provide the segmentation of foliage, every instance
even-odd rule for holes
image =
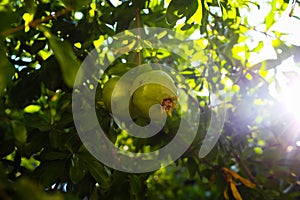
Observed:
[[[299,148],[294,144],[297,139],[297,124],[291,115],[269,94],[268,89],[274,78],[269,73],[285,59],[299,52],[299,47],[287,44],[282,40],[283,33],[271,29],[277,18],[288,6],[288,1],[280,0],[269,0],[270,11],[263,22],[264,31],[251,26],[245,13],[260,8],[260,1],[256,2],[240,0],[168,0],[121,0],[117,6],[106,0],[58,0],[54,1],[44,0],[1,0],[0,5],[1,21],[0,73],[0,199],[188,199],[300,199],[299,172],[300,161]],[[221,137],[211,153],[203,159],[198,159],[198,152],[209,123],[211,103],[208,96],[197,95],[201,108],[201,119],[196,139],[187,152],[173,164],[152,173],[130,174],[114,170],[105,166],[89,154],[80,141],[73,122],[71,97],[74,80],[81,63],[91,50],[99,46],[103,40],[125,30],[143,26],[168,28],[191,36],[197,31],[200,36],[196,41],[211,59],[205,59],[195,68],[185,65],[181,58],[162,50],[146,49],[121,57],[127,61],[126,65],[119,59],[109,69],[105,79],[100,80],[97,88],[99,103],[97,107],[99,121],[110,137],[119,147],[128,146],[130,150],[152,147],[159,148],[158,140],[169,141],[176,130],[176,118],[168,122],[166,128],[158,136],[148,140],[138,140],[127,137],[112,120],[109,110],[103,104],[101,93],[103,86],[110,77],[121,75],[129,69],[141,63],[160,61],[180,70],[191,88],[200,94],[206,89],[217,90],[224,89],[231,93],[226,121]],[[273,37],[272,45],[277,53],[278,60],[267,60],[256,64],[249,61],[251,56],[259,53],[265,44],[263,40],[255,40],[250,46],[251,32],[256,32],[266,37]],[[223,74],[223,78],[206,76],[206,73],[219,72]],[[197,57],[202,56],[194,52],[190,53]]]

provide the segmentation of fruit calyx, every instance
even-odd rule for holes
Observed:
[[[172,116],[172,113],[173,109],[177,108],[177,97],[175,96],[171,96],[173,97],[168,97],[162,100],[161,105],[163,107],[163,111],[167,113],[170,116]]]

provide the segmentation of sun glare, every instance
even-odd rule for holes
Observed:
[[[282,104],[288,113],[292,114],[295,119],[296,120],[300,122],[300,70],[298,66],[294,63],[292,59],[288,59],[285,63],[284,61],[283,64],[277,68],[278,70],[276,77],[277,83],[277,87],[278,89],[275,96]]]
[[[289,113],[293,114],[295,118],[297,121],[300,120],[300,80],[298,80],[291,84],[293,85],[288,85],[284,90],[280,96],[285,108],[286,108]]]

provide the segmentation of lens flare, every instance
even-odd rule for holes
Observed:
[[[281,96],[281,99],[284,105],[284,106],[287,110],[287,111],[293,115],[294,115],[295,119],[300,121],[300,80],[296,80],[292,85],[288,85],[284,90],[284,91]]]
[[[279,101],[281,105],[283,110],[279,112],[287,113],[293,118],[297,121],[300,122],[300,69],[299,64],[294,62],[293,58],[289,58],[276,68],[276,75],[274,72],[271,74],[275,75],[275,77],[276,81],[271,84],[270,90],[270,94]]]

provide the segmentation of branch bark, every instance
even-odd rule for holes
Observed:
[[[51,20],[66,14],[70,12],[73,9],[70,7],[66,7],[66,8],[57,12],[52,15],[51,15],[41,18],[31,21],[29,24],[30,27],[35,28],[39,26],[40,24]],[[9,29],[1,33],[2,36],[5,37],[6,37],[14,33],[21,31],[25,29],[25,25],[23,24],[13,28]]]

